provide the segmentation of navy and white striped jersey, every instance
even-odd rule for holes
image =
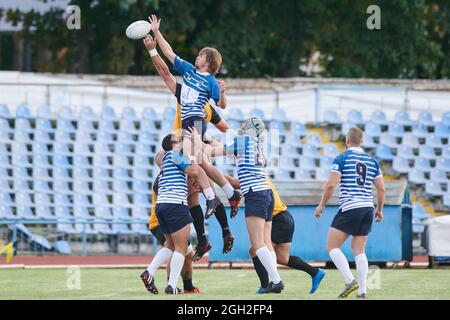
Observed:
[[[352,147],[343,153],[337,156],[332,165],[331,171],[341,173],[339,202],[341,211],[343,212],[357,208],[374,207],[373,202],[372,188],[373,180],[381,176],[382,175],[380,167],[378,162],[360,148]]]
[[[244,195],[249,192],[250,188],[254,191],[258,191],[270,189],[267,179],[265,168],[267,162],[266,159],[262,144],[258,140],[257,138],[245,135],[234,138],[233,144],[224,147],[228,154],[234,154],[238,160],[238,176],[242,192]]]
[[[181,107],[181,119],[184,120],[191,117],[204,117],[204,107],[209,100],[213,99],[217,105],[220,98],[220,90],[216,78],[212,75],[208,73],[199,73],[193,65],[177,56],[176,57],[174,63],[174,67],[177,72],[183,76],[183,82],[181,90],[181,97],[180,101]]]
[[[188,158],[178,151],[171,150],[166,152],[163,158],[162,169],[162,173],[158,181],[157,204],[162,203],[183,204],[187,205],[188,186],[185,171],[186,169],[191,163]]]

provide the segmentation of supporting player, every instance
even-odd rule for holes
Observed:
[[[174,133],[179,133],[182,127],[181,112],[181,95],[182,85],[178,83],[173,75],[171,74],[167,65],[159,55],[156,49],[157,42],[149,35],[142,40],[146,48],[149,52],[154,65],[160,75],[168,88],[174,94],[177,99],[177,109],[176,116],[174,120]],[[193,259],[195,261],[200,259],[204,254],[210,250],[211,245],[207,240],[204,225],[204,215],[201,207],[199,203],[199,192],[190,192],[188,198],[188,203],[197,235],[198,242]],[[210,209],[206,216],[211,215],[214,207],[214,213],[222,229],[223,243],[223,253],[228,253],[233,248],[234,238],[230,231],[224,205],[219,201],[211,200],[206,202]],[[228,128],[228,125],[225,120],[221,119],[220,115],[207,103],[205,107],[205,123],[211,122],[220,130],[225,133]],[[189,191],[196,184],[194,180],[189,179]],[[206,156],[203,163],[210,162]],[[214,188],[212,182],[210,187]]]
[[[162,173],[158,183],[158,198],[156,204],[156,212],[160,227],[166,240],[166,247],[160,249],[150,264],[149,269],[155,270],[170,259],[170,273],[167,286],[165,292],[168,294],[180,294],[181,290],[176,287],[178,279],[184,264],[189,238],[190,224],[192,220],[187,203],[188,188],[187,179],[187,175],[197,180],[202,187],[209,184],[206,174],[200,170],[198,164],[192,164],[190,160],[181,153],[182,145],[182,139],[172,134],[165,136],[162,142],[162,146],[165,152],[163,159],[162,169]],[[144,280],[150,285],[153,281],[153,275],[149,271],[149,276]]]
[[[181,275],[183,282],[183,294],[196,294],[200,293],[200,289],[193,286],[192,278],[193,272],[192,255],[193,257],[193,249],[190,243],[186,252],[183,268],[181,271]],[[147,290],[151,293],[158,294],[158,290],[155,284],[153,276],[158,268],[162,265],[159,261],[154,263],[150,268],[150,266],[141,274],[141,278]],[[156,237],[159,243],[163,246],[165,251],[170,249],[165,246],[166,241],[163,232],[159,226],[158,218],[156,214],[156,205],[152,206],[149,224],[151,233]],[[155,179],[153,183],[152,198],[152,203],[156,204],[157,200],[159,180],[161,176],[161,171]],[[162,151],[157,154],[155,158],[155,163],[161,168],[164,152]],[[170,274],[170,265],[168,263],[167,265],[168,278]],[[165,254],[158,256],[158,258],[164,258]]]
[[[312,266],[297,256],[290,255],[290,251],[295,227],[292,215],[287,211],[287,207],[281,198],[273,183],[268,179],[267,181],[274,195],[274,204],[271,239],[276,255],[278,263],[291,268],[303,271],[310,275],[312,280],[312,286],[310,292],[311,295],[317,290],[322,280],[326,274],[324,270]],[[269,282],[268,275],[252,246],[248,251],[252,259],[255,270],[257,272],[261,285],[256,294],[265,293]],[[239,180],[235,178],[227,176],[227,180],[232,184],[234,188],[240,188]]]
[[[264,122],[255,116],[242,123],[239,136],[235,137],[233,143],[228,146],[207,147],[208,151],[212,156],[227,155],[234,155],[238,160],[238,173],[239,183],[245,199],[245,212],[247,229],[249,234],[251,244],[257,256],[268,273],[269,283],[265,289],[266,293],[279,293],[285,288],[277,269],[277,257],[272,245],[271,235],[272,227],[272,215],[274,207],[274,195],[268,183],[265,171],[266,161],[264,150],[260,139],[263,135],[265,130]],[[199,135],[193,130],[193,138],[200,139]]]
[[[378,162],[369,155],[365,153],[361,147],[363,143],[363,132],[358,128],[351,128],[348,132],[346,137],[347,151],[337,156],[332,165],[331,172],[323,193],[321,202],[315,210],[315,217],[320,218],[327,203],[333,193],[335,186],[340,182],[339,210],[332,222],[328,235],[327,250],[330,257],[344,278],[345,284],[344,290],[339,294],[339,298],[347,298],[349,294],[359,288],[357,298],[366,298],[366,287],[368,268],[368,262],[365,252],[366,243],[372,227],[374,206],[372,192],[372,184],[377,188],[377,206],[375,212],[376,221],[382,221],[385,189],[382,173]],[[354,279],[347,260],[340,248],[350,235],[352,236],[351,244],[357,270],[359,283]]]
[[[183,80],[180,98],[182,126],[184,130],[195,127],[201,134],[202,140],[207,128],[204,117],[204,106],[212,98],[220,108],[225,108],[227,103],[227,99],[225,95],[225,84],[216,80],[215,75],[219,71],[222,60],[220,53],[214,48],[207,47],[202,49],[196,59],[195,66],[177,56],[173,51],[170,45],[164,38],[159,29],[161,20],[154,15],[150,15],[149,19],[153,33],[164,55],[173,65],[176,71],[183,76]],[[222,173],[209,162],[205,162],[202,153],[197,152],[202,149],[193,146],[193,141],[189,138],[184,140],[184,145],[183,150],[189,157],[193,157],[205,171],[209,177],[223,189],[229,201],[233,212],[237,212],[242,195],[229,184]]]

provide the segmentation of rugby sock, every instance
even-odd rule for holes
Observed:
[[[354,279],[350,269],[349,264],[345,256],[339,248],[333,248],[329,253],[329,255],[333,262],[344,278],[346,284],[347,284],[351,283]]]
[[[269,281],[268,274],[266,270],[259,259],[258,256],[254,256],[256,257],[252,257],[254,267],[257,274],[259,278],[261,286],[261,288],[267,288]]]
[[[183,279],[183,286],[184,290],[190,291],[194,290],[193,281],[192,283],[192,278],[188,278],[190,279]]]
[[[222,231],[222,235],[223,237],[227,236],[230,232],[229,228],[228,221],[224,205],[221,202],[217,207],[215,212],[215,216],[219,223],[221,227]]]
[[[209,188],[205,188],[203,191],[203,193],[204,195],[207,200],[213,200],[215,197],[215,195],[213,190],[210,186]]]
[[[277,259],[276,254],[274,250],[270,251],[269,249],[269,251],[271,255],[275,266],[277,267],[278,263],[277,264]]]
[[[233,196],[234,192],[234,190],[230,183],[227,182],[223,187],[222,185],[222,189],[225,193],[227,197],[227,199],[229,199]]]
[[[153,276],[158,268],[167,262],[173,254],[173,251],[165,247],[162,247],[157,253],[148,267],[147,270],[149,274]]]
[[[190,208],[190,212],[193,219],[194,228],[195,228],[197,236],[199,246],[202,246],[207,243],[207,240],[205,232],[204,221],[204,215],[202,209],[200,205]]]
[[[359,294],[365,294],[366,292],[366,287],[368,271],[368,261],[366,256],[365,253],[363,253],[355,257],[355,262],[358,275],[359,289],[358,295]]]
[[[268,273],[269,278],[269,282],[270,281],[276,284],[280,282],[281,280],[275,264],[274,263],[273,258],[270,252],[266,246],[264,246],[257,250],[256,249],[256,254]]]
[[[318,273],[319,269],[310,265],[297,256],[290,256],[289,259],[287,266],[291,268],[303,271],[307,273],[312,277],[313,277]]]
[[[185,259],[184,255],[179,253],[180,252],[175,251],[172,256],[171,262],[170,265],[170,272],[168,284],[169,285],[173,288],[177,287],[177,282],[184,264]]]

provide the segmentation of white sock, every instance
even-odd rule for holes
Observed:
[[[222,188],[225,193],[227,197],[227,199],[229,199],[233,196],[234,192],[234,190],[230,183],[227,182],[223,187],[222,185]]]
[[[191,253],[195,251],[194,250],[192,244],[189,244],[188,248],[187,248],[185,256],[187,256]]]
[[[203,193],[205,197],[207,200],[211,200],[215,198],[215,195],[213,190],[210,186],[209,188],[205,188],[203,191]]]
[[[366,294],[366,287],[368,271],[368,261],[366,256],[365,253],[363,253],[355,257],[355,262],[358,275],[359,289],[358,294]]]
[[[169,278],[168,283],[173,289],[177,286],[178,279],[182,270],[185,258],[184,255],[179,253],[180,252],[175,251],[172,256],[171,262],[170,265],[170,274]]]
[[[173,251],[165,247],[162,247],[157,253],[148,267],[147,270],[149,274],[153,276],[157,269],[167,262],[168,262],[173,253]]]
[[[273,258],[270,252],[267,247],[263,247],[257,250],[256,249],[256,254],[265,268],[268,273],[269,281],[274,283],[275,284],[280,283],[281,279],[277,270],[277,268],[276,264],[274,264]]]
[[[274,262],[274,264],[277,268],[278,262],[277,264],[277,259],[276,254],[274,250],[270,251],[269,251],[271,255]]]
[[[354,278],[351,272],[348,261],[345,256],[339,248],[334,248],[329,252],[329,256],[330,256],[333,262],[341,273],[344,278],[345,283],[347,284],[351,283],[354,279]]]

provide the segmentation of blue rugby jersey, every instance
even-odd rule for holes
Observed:
[[[174,63],[174,69],[183,76],[183,80],[181,92],[181,119],[184,120],[191,117],[204,117],[204,105],[211,99],[213,99],[217,105],[220,99],[220,90],[216,78],[212,75],[208,73],[199,73],[193,65],[177,56],[176,57]]]
[[[166,152],[163,158],[162,173],[158,181],[158,191],[157,204],[162,203],[183,204],[187,205],[188,186],[186,174],[184,172],[191,163],[188,158],[178,151],[171,150]]]
[[[242,192],[244,195],[249,192],[250,188],[254,191],[258,191],[270,189],[267,179],[265,169],[266,163],[266,159],[262,144],[257,140],[259,139],[246,135],[235,137],[232,144],[225,147],[227,154],[234,154],[238,160],[238,176]]]
[[[373,199],[372,190],[373,180],[381,176],[382,175],[380,167],[377,161],[367,154],[361,148],[353,147],[336,157],[332,165],[331,171],[341,173],[339,202],[341,211],[344,212],[353,209],[358,208],[373,207]]]

